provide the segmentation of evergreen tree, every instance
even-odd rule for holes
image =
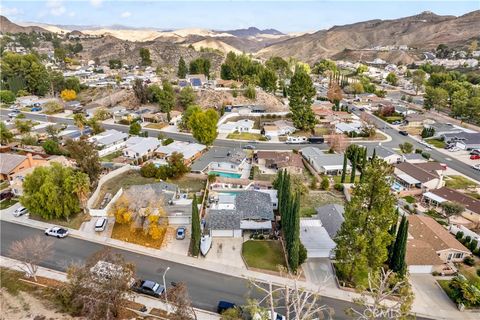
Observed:
[[[191,251],[193,256],[197,256],[199,255],[200,247],[200,236],[201,238],[200,221],[198,208],[197,199],[195,195],[194,196],[192,204],[192,217],[191,238]]]
[[[300,194],[297,192],[292,200],[292,207],[290,215],[291,216],[290,235],[290,249],[288,252],[288,256],[289,264],[291,271],[295,273],[297,271],[299,264],[299,257],[300,235],[300,219],[299,215],[300,203]]]
[[[352,158],[352,166],[350,179],[350,183],[354,183],[355,181],[356,170],[357,164],[358,152],[359,151],[355,152]]]
[[[405,215],[403,215],[400,224],[393,247],[392,254],[389,266],[392,270],[398,274],[403,277],[406,271],[406,265],[405,260],[407,239],[408,235],[408,222]]]
[[[390,229],[389,228],[389,233],[392,237],[392,239],[395,239],[397,234],[398,220],[399,211],[398,208],[396,210],[397,220],[394,221]],[[387,247],[388,251],[388,258],[387,262],[389,265],[392,258],[395,241],[394,241]]]
[[[375,158],[376,160],[376,150],[374,147],[371,159],[372,164],[374,161]]]
[[[341,183],[345,183],[346,178],[347,164],[347,154],[345,153],[344,152],[343,168],[342,170]]]
[[[290,106],[290,110],[292,114],[292,119],[296,128],[306,130],[311,130],[314,128],[316,120],[313,112],[311,106],[316,93],[313,83],[310,77],[303,68],[296,68],[294,76],[292,77],[288,92]]]
[[[392,242],[393,238],[389,233],[389,229],[396,219],[395,210],[395,197],[390,193],[391,177],[393,170],[391,166],[379,159],[375,159],[365,167],[364,183],[354,185],[351,201],[346,204],[344,215],[345,219],[335,239],[337,245],[335,251],[338,275],[341,280],[356,286],[363,286],[367,284],[369,271],[376,275],[387,259],[388,255],[387,246]]]
[[[187,66],[183,57],[180,57],[179,61],[177,74],[178,78],[183,79],[186,77],[188,70]]]
[[[363,183],[364,179],[364,172],[366,167],[367,161],[367,149],[366,146],[363,150],[362,157],[363,155],[362,160],[361,169],[360,182]]]

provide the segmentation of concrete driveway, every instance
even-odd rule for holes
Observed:
[[[92,218],[88,221],[83,222],[79,229],[80,231],[92,234],[93,235],[101,236],[106,237],[110,237],[113,230],[113,227],[115,222],[115,218],[113,217],[107,217],[108,220],[107,225],[104,231],[100,232],[95,231],[95,224],[99,217],[90,217]]]
[[[310,258],[303,264],[302,268],[304,272],[305,277],[308,282],[314,283],[322,287],[329,288],[336,288],[337,286],[334,277],[334,275],[330,261],[330,259],[326,258]]]
[[[240,268],[246,268],[246,267],[241,256],[243,240],[243,238],[228,238],[216,237],[213,238],[212,247],[204,259],[208,261],[217,263],[225,265],[229,265],[234,266]]]

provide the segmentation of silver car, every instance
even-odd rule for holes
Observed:
[[[15,217],[19,217],[23,215],[28,213],[28,209],[22,206],[18,208],[13,212],[13,216]]]

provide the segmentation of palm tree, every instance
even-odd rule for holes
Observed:
[[[81,133],[82,136],[83,134],[83,130],[87,121],[84,115],[80,113],[78,113],[73,116],[74,124],[80,129]]]

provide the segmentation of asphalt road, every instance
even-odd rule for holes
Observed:
[[[258,293],[249,291],[248,280],[204,270],[191,266],[172,262],[124,250],[112,249],[124,256],[126,260],[135,263],[138,277],[155,281],[162,283],[162,274],[167,267],[171,268],[166,275],[167,286],[172,282],[184,282],[188,285],[189,294],[195,307],[211,311],[215,311],[218,301],[223,300],[230,301],[240,305],[246,304],[246,297],[255,297]],[[101,250],[104,246],[96,243],[71,237],[63,239],[52,238],[54,242],[54,252],[51,258],[42,263],[41,266],[60,271],[65,271],[70,264],[82,262],[96,251]],[[0,221],[1,237],[0,255],[9,257],[8,249],[13,241],[20,240],[35,235],[43,235],[43,231],[25,226],[4,221]],[[321,302],[335,310],[334,319],[352,319],[343,312],[354,304],[345,301],[323,297]]]

